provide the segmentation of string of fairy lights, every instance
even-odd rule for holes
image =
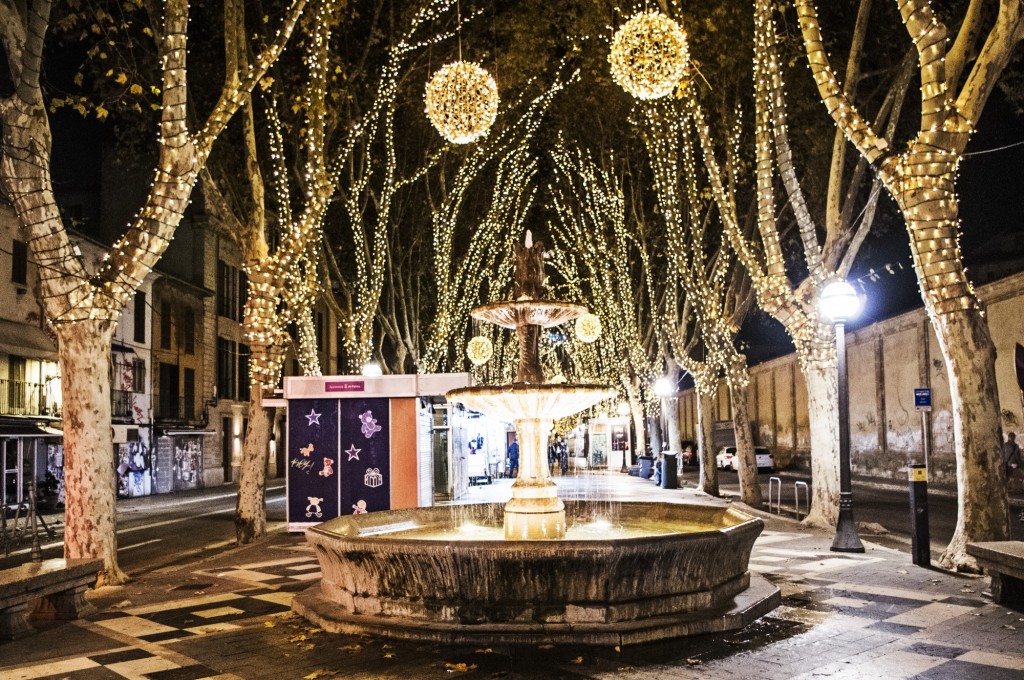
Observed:
[[[530,144],[554,98],[579,76],[576,71],[564,77],[560,67],[553,82],[526,106],[523,113],[486,142],[477,147],[460,166],[450,190],[433,215],[434,269],[437,292],[437,310],[427,335],[423,363],[424,370],[436,371],[447,362],[453,338],[461,338],[459,331],[468,323],[470,310],[478,296],[469,294],[487,284],[486,301],[496,301],[511,277],[511,262],[507,257],[531,207],[537,190],[534,180],[537,170],[536,160],[529,152]],[[486,215],[466,233],[460,226],[465,202],[483,173],[492,164],[496,164],[493,179],[487,179],[492,201]],[[476,366],[483,366],[488,338],[474,333],[473,351],[467,350],[467,358]],[[484,281],[479,275],[482,271],[495,272]],[[461,251],[456,255],[454,244],[458,237]]]
[[[251,90],[282,51],[304,8],[305,0],[296,0],[273,39],[256,57],[243,80],[226,84],[218,101],[199,133],[190,133],[186,118],[186,93],[187,3],[168,3],[165,7],[163,39],[158,42],[162,72],[162,103],[158,163],[147,201],[120,238],[115,242],[95,273],[90,274],[63,229],[50,187],[48,149],[34,140],[46,138],[27,110],[19,118],[29,123],[11,125],[12,117],[4,116],[10,132],[4,154],[13,161],[3,179],[28,236],[28,246],[40,268],[41,298],[49,321],[59,331],[61,326],[89,320],[102,321],[112,327],[138,287],[165,250],[189,201],[190,194],[215,140]],[[15,96],[15,107],[26,103]],[[41,100],[37,82],[31,85]]]
[[[980,104],[972,79],[989,77],[980,61],[965,81],[958,99],[948,90],[945,63],[948,30],[937,18],[928,3],[912,0],[900,4],[901,18],[919,55],[922,101],[918,133],[901,152],[894,151],[889,141],[873,130],[855,108],[838,83],[825,50],[817,14],[812,3],[807,0],[795,0],[808,63],[822,100],[836,124],[864,157],[876,167],[882,181],[901,209],[910,234],[913,261],[929,315],[938,323],[947,315],[961,312],[980,313],[980,304],[963,268],[959,243],[958,201],[955,190],[957,168],[980,112]]]

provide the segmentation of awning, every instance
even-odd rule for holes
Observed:
[[[6,320],[0,320],[0,351],[5,351],[9,354],[29,358],[57,361],[56,345],[41,327]]]
[[[21,438],[44,437],[53,437],[60,438],[64,435],[61,430],[38,424],[30,423],[23,424],[0,424],[0,438]]]
[[[111,346],[112,352],[123,353],[135,353],[135,349],[133,347],[114,341]]]
[[[218,434],[218,431],[214,430],[186,429],[166,429],[162,431],[164,436],[183,436],[187,435],[200,436],[210,436]]]

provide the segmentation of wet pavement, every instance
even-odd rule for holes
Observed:
[[[99,589],[88,596],[99,610],[85,619],[56,626],[24,639],[0,645],[0,678],[35,678],[188,680],[202,678],[282,679],[289,678],[447,678],[462,676],[493,678],[946,678],[1024,678],[1024,613],[993,604],[986,594],[988,579],[913,566],[907,550],[883,546],[864,536],[865,554],[830,553],[831,532],[809,529],[789,519],[756,512],[767,524],[751,555],[750,566],[782,590],[783,606],[741,631],[629,648],[448,646],[323,633],[289,611],[292,595],[317,583],[320,571],[314,555],[301,536],[275,531],[263,541],[144,573],[126,586]],[[556,478],[563,498],[724,503],[687,489],[663,490],[644,480],[615,473]],[[472,487],[467,502],[501,501],[509,497],[511,480],[497,480],[493,485]]]

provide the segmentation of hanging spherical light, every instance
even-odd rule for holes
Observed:
[[[468,343],[466,349],[466,354],[470,361],[475,365],[481,365],[487,362],[493,356],[493,345],[489,338],[482,336],[474,336]]]
[[[425,93],[426,113],[431,122],[441,135],[450,142],[462,144],[471,142],[486,134],[495,120],[499,102],[497,86],[493,78],[485,69],[474,63],[457,60],[438,69],[427,83]]]
[[[625,91],[640,99],[656,99],[671,93],[682,79],[689,62],[686,34],[674,20],[656,11],[638,13],[624,24],[614,35],[609,55],[612,77]]]
[[[582,315],[576,319],[575,326],[575,331],[577,336],[582,342],[591,343],[595,341],[600,337],[602,330],[602,325],[599,317],[593,314],[588,313]]]

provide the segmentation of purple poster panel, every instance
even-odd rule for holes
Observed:
[[[338,419],[339,401],[334,399],[289,400],[288,411],[288,478],[288,523],[317,523],[339,516],[338,464],[339,460]]]
[[[340,399],[340,440],[341,514],[356,514],[390,509],[390,407],[388,398]]]

